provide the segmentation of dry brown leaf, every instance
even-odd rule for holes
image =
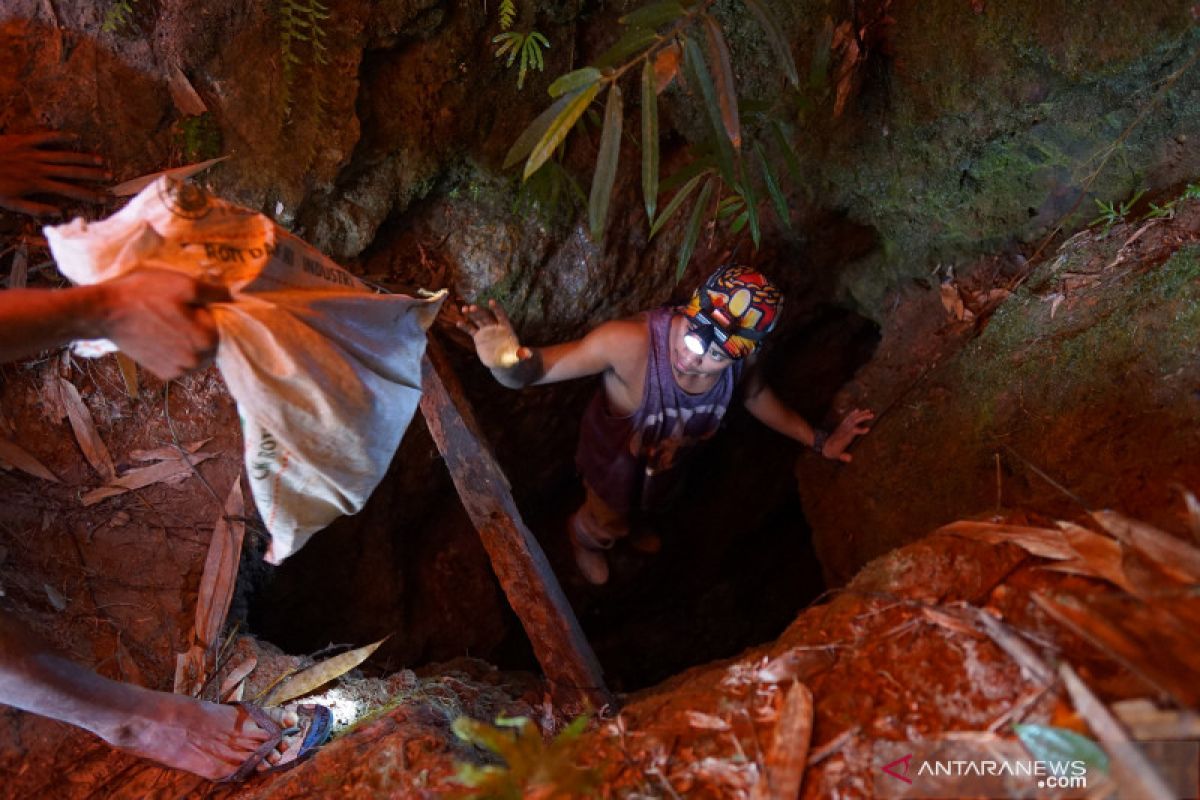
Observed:
[[[82,400],[75,386],[69,381],[59,378],[62,399],[67,411],[67,415],[79,446],[89,463],[105,483],[111,482],[115,475],[115,468],[108,450],[97,430],[90,412]]]
[[[171,65],[169,69],[168,88],[174,104],[179,111],[185,116],[198,116],[206,113],[208,109],[186,76],[177,66]]]
[[[799,796],[806,766],[813,724],[813,700],[811,692],[805,684],[797,682],[787,692],[765,763],[765,772],[755,785],[751,797],[755,800],[793,800]]]
[[[1192,492],[1185,489],[1180,489],[1184,499],[1188,514],[1188,521],[1189,529],[1195,541],[1200,544],[1200,503]]]
[[[833,665],[836,659],[829,647],[814,648],[794,648],[771,660],[753,673],[754,681],[765,684],[775,684],[799,680],[803,681]]]
[[[58,424],[67,417],[67,412],[62,399],[62,394],[59,382],[60,377],[56,360],[51,359],[45,367],[42,373],[42,384],[39,392],[43,414],[51,423]]]
[[[27,285],[28,267],[27,250],[26,245],[22,242],[16,246],[14,254],[10,273],[7,284],[8,288],[13,289],[23,288]]]
[[[147,685],[143,675],[132,655],[118,636],[116,643],[116,650],[115,655],[121,682],[142,686]]]
[[[133,196],[152,183],[162,175],[167,175],[176,180],[185,180],[230,157],[227,155],[205,161],[160,171],[135,178],[117,185],[109,189],[110,194],[119,197]]]
[[[966,520],[960,520],[939,528],[935,533],[945,533],[995,544],[1006,542],[1019,546],[1034,555],[1053,560],[1063,560],[1075,558],[1078,554],[1072,548],[1063,533],[1055,529],[1040,528]]]
[[[729,722],[719,717],[698,711],[688,710],[685,714],[689,726],[696,729],[721,732],[725,732],[731,730],[731,726]]]
[[[1189,707],[1200,707],[1200,690],[1189,677],[1195,674],[1195,670],[1177,656],[1164,641],[1158,640],[1155,630],[1140,622],[1138,631],[1131,631],[1110,614],[1100,613],[1090,608],[1077,598],[1062,596],[1054,599],[1040,594],[1034,594],[1033,599],[1054,620],[1091,643],[1100,650],[1138,675],[1151,686],[1174,698],[1183,705]]]
[[[257,665],[257,657],[249,656],[233,668],[222,683],[220,688],[219,695],[222,702],[229,702],[232,694],[244,688],[244,681],[253,671]]]
[[[1128,518],[1114,511],[1106,510],[1092,513],[1092,517],[1108,532],[1127,545],[1137,549],[1154,560],[1166,571],[1179,579],[1193,584],[1200,583],[1200,550],[1187,542],[1162,531],[1146,523]]]
[[[205,649],[198,646],[192,646],[186,653],[177,654],[176,665],[173,688],[173,693],[181,695],[198,696],[204,684],[207,658]]]
[[[1127,746],[1130,741],[1129,736],[1112,714],[1081,680],[1068,663],[1063,662],[1059,668],[1059,673],[1076,709],[1084,718],[1110,757],[1111,773],[1118,785],[1117,795],[1121,797],[1152,798],[1168,798],[1176,796],[1165,784],[1154,768],[1136,748]]]
[[[134,450],[129,453],[130,459],[138,461],[155,461],[168,460],[179,461],[183,459],[178,447],[171,445],[149,450]],[[191,455],[210,441],[212,436],[198,441],[182,445],[184,451]]]
[[[233,482],[222,513],[217,519],[211,539],[200,584],[195,619],[196,639],[206,647],[211,647],[222,629],[234,592],[245,528],[242,518],[245,512],[240,477]]]
[[[1017,663],[1026,678],[1042,686],[1048,685],[1053,679],[1053,672],[1043,659],[1034,652],[1030,645],[1009,627],[983,609],[968,605],[967,612],[973,615],[980,626],[996,644]]]
[[[35,477],[57,483],[61,481],[52,473],[39,461],[16,443],[6,439],[0,439],[0,464],[11,466]]]
[[[951,632],[977,639],[984,638],[984,633],[957,613],[929,606],[922,606],[921,611],[926,620],[942,627]]]
[[[654,61],[655,89],[656,94],[661,94],[671,83],[679,73],[681,58],[681,49],[678,42],[674,42],[658,52]]]
[[[943,306],[947,312],[958,321],[972,321],[975,315],[965,305],[960,292],[956,285],[951,282],[942,282],[939,287],[940,298]]]
[[[1124,726],[1129,729],[1134,739],[1143,740],[1189,740],[1200,739],[1200,714],[1185,710],[1161,709],[1148,699],[1142,698],[1119,701],[1112,704],[1112,710]]]
[[[734,150],[741,150],[742,138],[738,111],[737,96],[729,48],[719,25],[713,18],[704,15],[707,48],[713,61],[713,77],[722,119],[723,125]]]
[[[139,383],[136,363],[128,356],[120,352],[115,352],[114,355],[126,389],[127,395],[132,399],[136,400],[139,395]]]
[[[1101,578],[1132,594],[1137,594],[1122,565],[1123,555],[1121,545],[1116,541],[1073,523],[1061,521],[1057,523],[1072,550],[1079,554],[1079,558],[1061,563],[1048,568],[1066,572],[1071,571]]]
[[[307,694],[356,667],[368,658],[388,637],[377,642],[337,655],[298,672],[282,682],[272,690],[262,704],[268,706],[276,705]]]
[[[193,467],[182,461],[161,461],[151,466],[128,471],[108,485],[86,493],[81,497],[83,506],[89,506],[113,496],[161,482],[169,484],[176,483],[193,475]],[[191,465],[199,465],[217,454],[200,452],[191,457]]]

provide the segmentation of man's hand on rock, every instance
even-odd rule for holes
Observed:
[[[13,211],[37,216],[57,214],[58,210],[54,205],[25,199],[30,195],[53,195],[86,202],[102,202],[110,196],[105,191],[78,185],[79,181],[103,181],[112,177],[105,169],[101,158],[93,154],[66,150],[44,149],[47,145],[70,144],[75,141],[75,136],[53,132],[32,134],[0,135],[0,207]]]
[[[486,368],[503,370],[512,368],[531,355],[530,349],[521,346],[513,327],[505,311],[495,300],[490,300],[486,309],[477,305],[463,306],[462,311],[467,320],[456,324],[459,329],[471,335],[480,361]]]
[[[822,454],[825,458],[837,460],[848,463],[853,459],[852,455],[846,451],[857,437],[867,433],[870,429],[866,423],[874,419],[874,412],[864,409],[854,409],[846,415],[838,426],[828,437],[822,450]]]

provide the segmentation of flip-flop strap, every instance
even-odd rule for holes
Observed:
[[[267,732],[269,736],[239,767],[235,772],[220,782],[240,783],[244,781],[257,770],[258,766],[275,750],[283,739],[283,728],[267,712],[258,706],[248,703],[237,702],[233,704],[246,712],[261,729]]]

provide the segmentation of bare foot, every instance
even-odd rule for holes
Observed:
[[[182,696],[130,687],[139,695],[137,704],[130,707],[132,714],[108,736],[102,736],[115,747],[173,768],[184,770],[211,780],[218,780],[229,776],[272,736],[254,722],[245,710],[236,706],[216,704]],[[281,709],[262,709],[285,729],[296,725],[299,719],[295,712]],[[280,759],[278,751],[268,756],[258,768],[265,769]],[[287,739],[280,743],[281,750],[286,744]]]

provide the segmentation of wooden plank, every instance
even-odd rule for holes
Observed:
[[[616,701],[604,685],[602,670],[538,542],[522,521],[508,482],[479,429],[460,384],[443,352],[431,337],[422,366],[422,412],[468,514],[479,533],[507,599],[523,625],[558,706],[590,705],[596,709],[616,710]]]

